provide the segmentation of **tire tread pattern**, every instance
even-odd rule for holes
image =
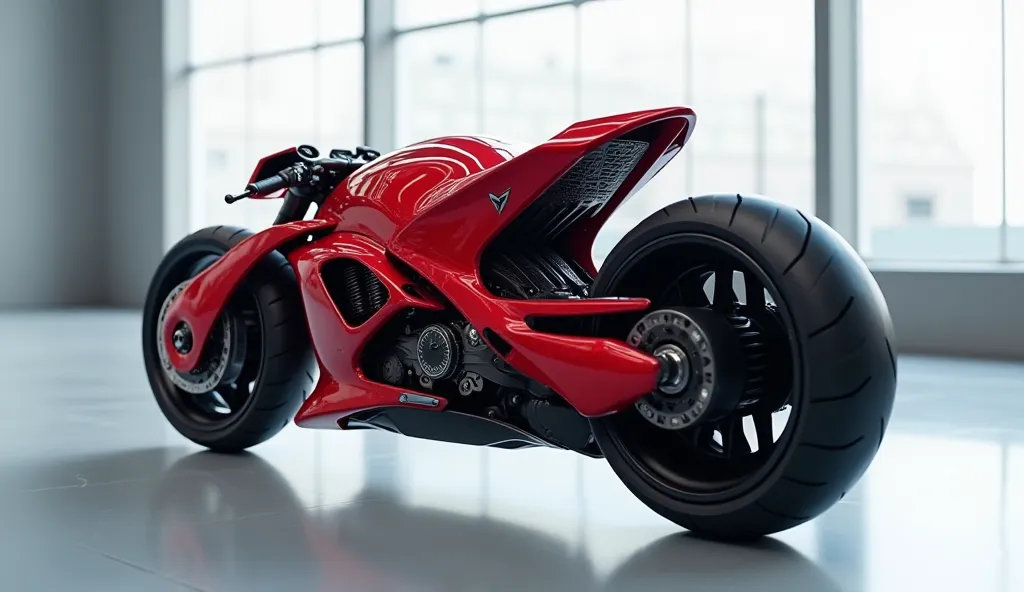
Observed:
[[[811,332],[808,336],[810,340],[822,334],[838,325],[842,320],[845,315],[849,312],[854,303],[855,297],[851,296],[835,318],[827,323],[823,326]]]

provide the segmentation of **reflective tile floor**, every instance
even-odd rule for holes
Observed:
[[[121,313],[0,314],[0,590],[169,590],[538,591],[753,590],[804,591],[1024,591],[1024,365],[910,358],[901,359],[901,385],[893,421],[876,462],[858,488],[822,518],[748,548],[719,545],[690,538],[634,500],[602,462],[555,451],[494,451],[400,439],[384,434],[310,432],[292,427],[244,457],[222,457],[203,452],[168,429],[151,398],[141,365],[137,315]]]

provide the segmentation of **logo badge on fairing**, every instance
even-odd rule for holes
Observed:
[[[494,193],[489,193],[489,198],[492,204],[500,215],[507,203],[508,198],[510,194],[510,187],[502,193],[498,195],[492,194]]]

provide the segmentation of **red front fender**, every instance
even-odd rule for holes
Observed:
[[[192,280],[170,306],[162,331],[164,343],[171,363],[178,371],[187,372],[195,369],[212,326],[228,299],[255,264],[277,248],[304,235],[332,229],[335,223],[322,220],[307,220],[273,226],[242,241]],[[179,354],[172,345],[172,334],[179,323],[186,323],[191,330],[195,347],[186,354]]]

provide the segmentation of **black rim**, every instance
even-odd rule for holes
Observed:
[[[229,382],[223,381],[208,392],[196,394],[188,392],[176,386],[162,368],[157,368],[163,398],[179,415],[200,430],[218,430],[234,423],[250,405],[260,379],[263,353],[262,316],[255,293],[243,284],[234,294],[222,314],[231,316],[235,327],[245,331],[245,358],[236,376]],[[197,275],[217,260],[224,252],[210,248],[197,250],[182,257],[164,279],[159,297],[155,300],[158,307],[175,286]],[[208,340],[207,347],[219,347],[220,331],[213,330]],[[154,322],[154,334],[150,337],[155,340],[160,327]],[[223,316],[218,318],[217,323],[223,321]]]
[[[606,420],[609,437],[623,456],[646,479],[673,498],[692,503],[712,503],[740,497],[756,487],[770,474],[785,452],[802,409],[799,396],[800,362],[792,318],[776,287],[761,266],[734,245],[707,235],[677,234],[655,241],[630,256],[614,273],[600,295],[646,297],[652,300],[651,311],[669,308],[693,312],[697,318],[716,315],[737,325],[736,319],[747,319],[757,332],[760,349],[743,362],[744,368],[758,368],[744,373],[740,406],[720,416],[681,430],[669,430],[652,424],[634,406]],[[622,319],[608,323],[616,325],[613,330],[624,335],[636,319]]]

